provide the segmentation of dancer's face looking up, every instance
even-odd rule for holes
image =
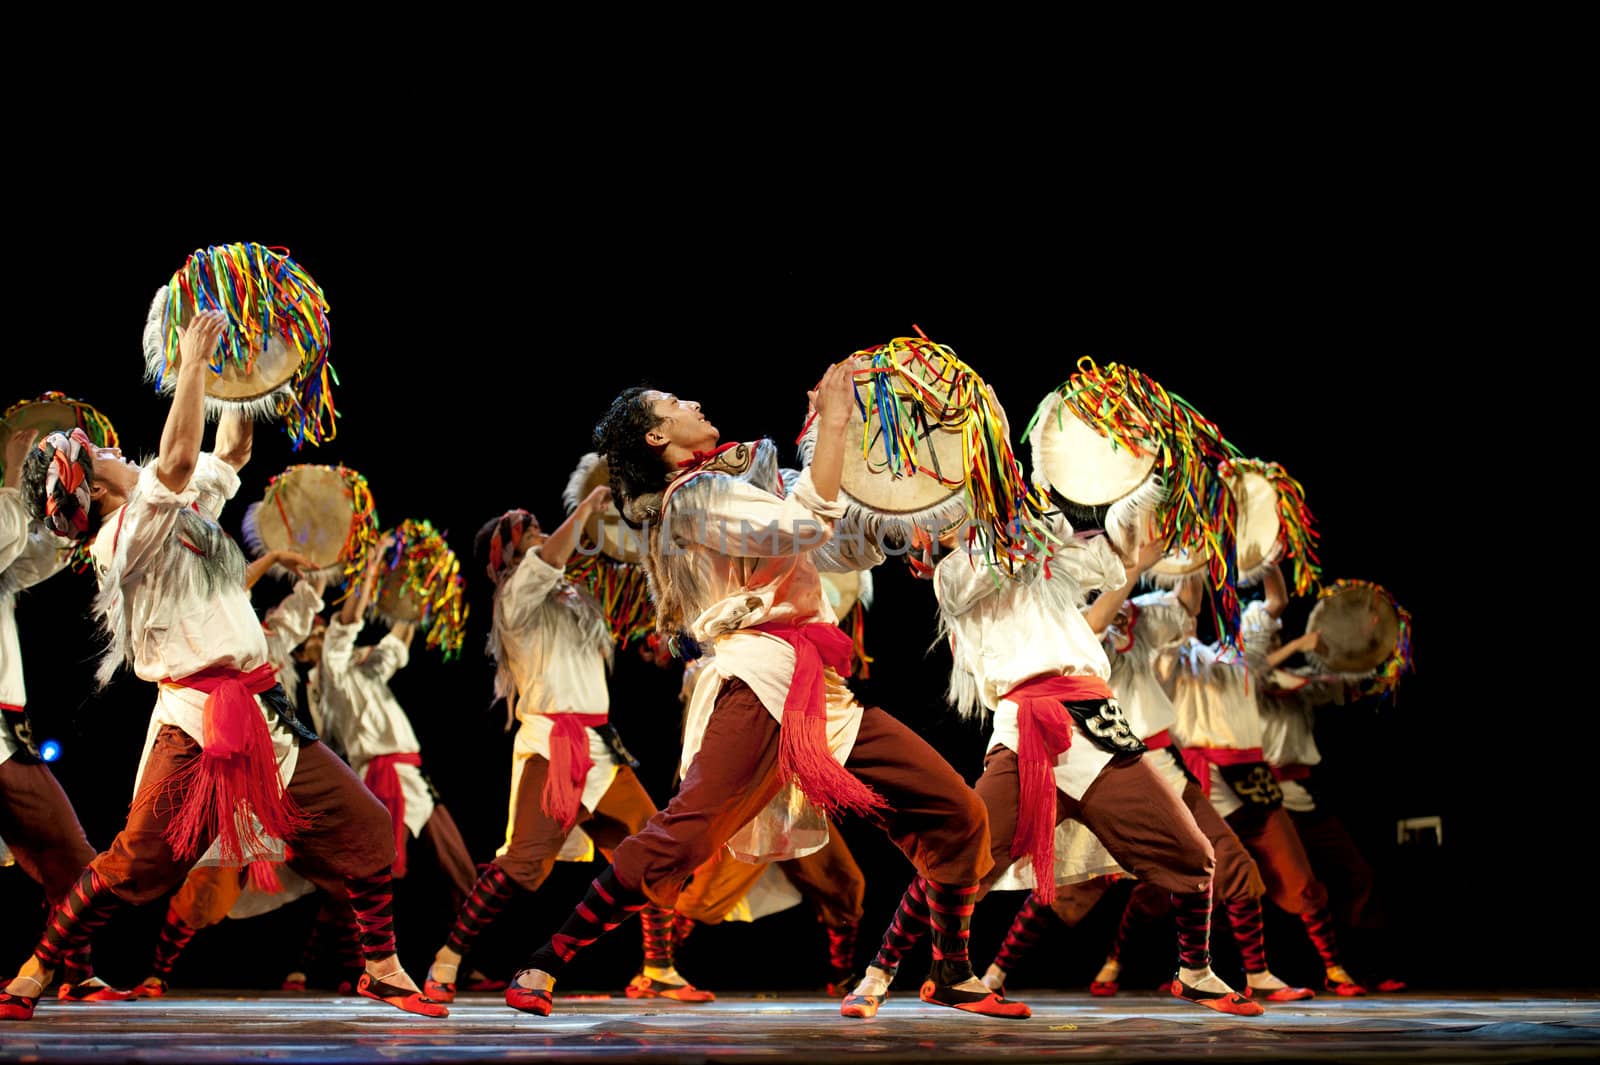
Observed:
[[[720,434],[716,427],[705,418],[698,402],[681,399],[675,395],[652,390],[644,396],[659,423],[646,433],[646,441],[653,447],[659,449],[671,448],[688,452],[708,450],[717,444]]]

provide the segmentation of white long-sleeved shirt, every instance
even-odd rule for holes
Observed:
[[[1030,564],[1015,578],[994,574],[966,551],[951,552],[936,567],[934,582],[944,629],[949,632],[956,667],[972,674],[982,706],[994,716],[990,745],[1019,750],[1018,704],[1004,696],[1022,682],[1041,676],[1091,676],[1108,682],[1112,671],[1104,649],[1080,611],[1087,592],[1097,587],[1119,587],[1126,582],[1125,569],[1102,537],[1087,541],[1070,540],[1071,530],[1063,520],[1052,530],[1063,543],[1050,564],[1051,574],[1047,579],[1040,564]],[[1059,758],[1054,772],[1058,788],[1079,799],[1114,755],[1098,745],[1075,720],[1073,742]]]
[[[112,631],[111,655],[124,654],[139,678],[159,684],[135,785],[136,795],[156,734],[164,725],[176,726],[203,746],[206,693],[163,683],[218,665],[249,672],[269,661],[267,641],[244,586],[242,553],[237,560],[238,579],[205,580],[206,562],[188,536],[210,541],[214,552],[239,551],[215,525],[221,509],[240,487],[237,471],[211,453],[200,453],[191,480],[182,492],[173,492],[160,482],[153,464],[143,468],[126,504],[105,516],[90,552],[101,591],[96,604]],[[297,764],[298,740],[257,697],[257,705],[267,723],[283,784],[287,786]],[[266,852],[245,854],[245,860],[282,860],[281,844]],[[204,522],[198,530],[182,512],[194,511]],[[215,844],[199,864],[215,864]],[[220,562],[214,555],[208,561],[215,570]]]
[[[322,596],[307,583],[298,580],[289,595],[263,617],[262,626],[267,641],[269,658],[292,704],[298,705],[298,675],[292,654],[310,634],[315,618],[325,605]]]
[[[364,624],[360,620],[346,625],[336,618],[328,624],[321,660],[308,682],[323,738],[343,750],[356,775],[364,778],[370,761],[380,756],[394,754],[420,754],[420,746],[411,723],[389,687],[389,681],[409,660],[408,647],[391,632],[373,645],[357,648],[354,644]],[[406,826],[413,835],[419,835],[434,810],[431,795],[419,767],[399,764],[396,768],[404,797]]]
[[[513,700],[519,727],[514,739],[506,843],[508,847],[514,826],[524,762],[533,755],[548,759],[555,714],[609,715],[609,693],[606,672],[611,637],[602,613],[589,595],[565,579],[562,570],[548,563],[534,550],[525,555],[495,594],[494,622],[500,667],[509,677],[510,690],[502,693]],[[613,782],[619,768],[612,751],[594,728],[585,728],[592,765],[579,798],[582,805],[592,811]]]
[[[56,537],[31,518],[20,490],[12,487],[0,487],[0,703],[18,707],[26,706],[27,698],[20,644],[15,618],[15,597],[18,592],[39,583],[58,572],[69,560],[70,544]],[[8,729],[0,727],[0,765],[12,757],[18,748]]]

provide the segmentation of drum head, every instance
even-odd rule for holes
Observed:
[[[290,550],[304,555],[321,569],[333,568],[347,561],[344,554],[351,530],[357,518],[352,495],[344,473],[332,466],[299,466],[282,473],[268,488],[262,502],[254,508],[254,535],[249,538],[260,543],[263,553],[272,550]]]
[[[396,567],[387,574],[380,584],[377,596],[377,610],[384,617],[396,622],[415,622],[422,618],[425,607],[425,602],[413,592],[404,588],[404,567]]]
[[[52,432],[68,431],[81,425],[92,440],[96,438],[97,432],[87,419],[80,417],[81,405],[69,400],[44,400],[20,405],[0,423],[0,477],[4,472],[4,447],[14,433],[36,430],[40,439]],[[104,440],[95,440],[98,445],[105,446]]]
[[[586,543],[597,544],[601,553],[614,560],[633,563],[643,563],[646,554],[643,533],[625,524],[613,500],[602,512],[591,515],[584,528],[583,535]],[[592,467],[579,488],[572,496],[574,501],[582,499],[597,487],[609,485],[609,469],[605,460],[601,457]]]
[[[274,333],[268,335],[265,350],[256,353],[253,366],[247,369],[230,359],[224,360],[222,372],[207,377],[206,395],[221,401],[243,403],[263,398],[291,384],[299,371],[303,361],[299,352],[286,345],[283,338]],[[185,304],[180,303],[179,326],[185,328],[195,312]],[[231,324],[224,334],[224,341],[235,332]],[[174,371],[181,360],[180,355],[173,365]]]
[[[1203,553],[1184,550],[1172,553],[1162,558],[1147,571],[1155,583],[1168,586],[1177,584],[1187,579],[1205,574],[1208,568],[1208,560]]]
[[[836,618],[842,620],[860,599],[861,577],[860,573],[852,571],[843,573],[823,572],[819,573],[824,591]]]
[[[965,493],[966,473],[962,433],[937,426],[916,405],[902,404],[902,417],[912,417],[917,473],[907,476],[895,476],[887,467],[885,442],[875,410],[864,417],[860,406],[852,403],[840,486],[849,497],[871,511],[887,515],[911,516],[942,505]],[[933,372],[905,352],[897,362],[936,393],[944,391]],[[935,369],[943,369],[944,356],[931,350],[923,353]],[[872,433],[865,457],[855,442],[862,440],[864,431]],[[864,402],[870,399],[871,392],[858,382],[857,393]]]
[[[1333,672],[1359,674],[1376,669],[1394,653],[1399,635],[1399,620],[1397,612],[1387,597],[1368,587],[1354,586],[1340,589],[1320,600],[1313,609],[1306,630],[1317,633],[1320,638],[1315,657],[1318,662]]]
[[[1139,488],[1153,473],[1159,455],[1154,446],[1144,448],[1141,455],[1102,434],[1079,418],[1071,406],[1065,404],[1059,392],[1050,392],[1037,411],[1033,458],[1035,469],[1045,477],[1053,490],[1078,508],[1106,506],[1127,497]]]
[[[1240,573],[1247,574],[1277,560],[1280,553],[1279,539],[1281,527],[1277,506],[1278,494],[1271,480],[1255,470],[1246,470],[1229,478],[1229,487],[1233,490],[1237,505],[1235,528],[1236,556]]]

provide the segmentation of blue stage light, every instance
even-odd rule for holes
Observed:
[[[41,744],[39,749],[41,759],[45,762],[55,762],[60,758],[62,751],[61,743],[53,739],[48,739]]]

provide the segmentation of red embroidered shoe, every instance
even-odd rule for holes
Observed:
[[[0,992],[0,1020],[30,1020],[33,1014],[39,998],[14,995],[4,992]]]
[[[304,972],[295,971],[288,974],[280,985],[280,990],[288,992],[304,992],[307,987],[307,976]]]
[[[978,992],[962,990],[954,987],[937,985],[931,980],[926,980],[920,990],[920,997],[924,1002],[947,1006],[967,1012],[987,1016],[1012,1019],[1025,1019],[1032,1017],[1031,1008],[1023,1003],[1008,1000],[991,991]]]
[[[1408,990],[1408,984],[1402,980],[1390,978],[1380,981],[1373,989],[1380,993],[1387,994],[1403,992]]]
[[[476,992],[491,992],[502,991],[509,987],[509,981],[491,978],[480,972],[471,972],[465,985],[465,991]]]
[[[1089,989],[1091,995],[1098,997],[1110,997],[1116,995],[1120,988],[1120,983],[1116,981],[1096,981],[1091,982]]]
[[[841,1016],[862,1019],[870,1019],[875,1017],[880,1007],[888,995],[867,995],[851,993],[845,995],[841,1005]]]
[[[147,978],[133,989],[134,996],[141,998],[156,998],[163,997],[169,989],[167,981],[159,977],[152,976]]]
[[[357,983],[355,990],[361,996],[384,1002],[405,1012],[427,1017],[440,1018],[448,1016],[449,1011],[445,1005],[428,998],[418,991],[389,984],[375,979],[369,973],[363,973]]]
[[[1315,991],[1309,988],[1292,987],[1288,986],[1271,989],[1258,989],[1247,986],[1244,993],[1247,998],[1258,999],[1271,1002],[1285,1002],[1312,999],[1316,997]]]
[[[1353,981],[1329,981],[1326,988],[1334,994],[1343,997],[1361,997],[1368,994],[1367,989],[1358,983]]]
[[[456,984],[437,981],[430,976],[425,978],[423,989],[426,996],[435,1001],[445,1003],[453,1003],[456,996]]]
[[[1233,991],[1223,992],[1211,992],[1198,989],[1185,984],[1176,977],[1172,980],[1171,989],[1174,996],[1187,1000],[1222,1013],[1241,1016],[1258,1016],[1265,1013],[1264,1007]]]
[[[652,979],[642,972],[631,980],[625,991],[627,998],[665,998],[671,1000],[690,1003],[702,1003],[715,1001],[714,993],[698,989],[689,984],[673,984]]]
[[[549,1016],[553,1007],[553,992],[547,989],[533,989],[520,986],[514,982],[505,990],[505,1000],[507,1005],[516,1010],[540,1016]]]
[[[107,1002],[126,1001],[137,996],[134,991],[113,988],[96,976],[76,984],[62,984],[58,992],[58,998],[65,1002]]]

